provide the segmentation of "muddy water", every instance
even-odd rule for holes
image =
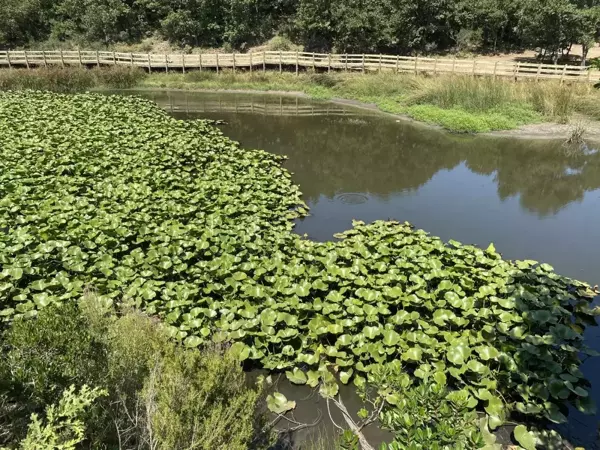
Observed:
[[[560,142],[452,135],[371,111],[340,105],[280,96],[173,92],[150,92],[142,94],[154,100],[180,118],[206,118],[224,120],[223,132],[246,147],[258,148],[288,156],[287,166],[300,186],[312,215],[297,223],[296,231],[316,240],[332,239],[334,233],[349,229],[352,219],[368,221],[387,218],[410,222],[440,237],[485,246],[492,242],[506,258],[539,260],[550,263],[559,273],[596,284],[600,283],[600,151],[592,144],[578,148],[565,148]],[[587,448],[600,448],[598,437],[599,416],[584,416],[573,410],[561,431],[574,442]],[[300,422],[312,422],[319,414],[328,415],[325,407],[309,391],[283,384],[280,389],[291,398],[300,399],[296,417]],[[593,396],[600,405],[600,357],[585,363],[583,368],[593,385]],[[592,327],[585,335],[589,344],[600,351],[600,330]],[[359,402],[349,388],[345,396],[350,409],[358,410]],[[386,439],[376,428],[366,432],[373,444]]]

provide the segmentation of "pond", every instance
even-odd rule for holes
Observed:
[[[315,240],[330,240],[335,233],[350,229],[352,220],[392,219],[409,222],[447,241],[451,239],[486,247],[492,242],[505,258],[539,260],[553,265],[558,273],[595,284],[600,283],[600,147],[588,144],[580,148],[567,148],[559,141],[550,141],[451,135],[441,131],[373,111],[335,103],[315,102],[300,98],[248,94],[165,92],[137,92],[155,101],[179,118],[205,118],[223,120],[223,132],[247,148],[257,148],[289,156],[286,165],[299,185],[312,214],[296,224],[296,231]],[[566,424],[559,430],[574,443],[590,448],[600,448],[598,433],[599,416],[584,416],[573,409]],[[590,381],[598,380],[600,357],[586,361],[582,368]],[[600,329],[589,328],[585,338],[593,348],[600,351]],[[297,419],[307,422],[314,421],[314,399],[306,399],[312,412],[298,410]],[[600,405],[600,379],[592,387],[592,396]],[[386,437],[371,429],[370,436],[375,444]]]

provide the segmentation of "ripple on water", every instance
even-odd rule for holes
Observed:
[[[366,203],[369,199],[368,195],[361,193],[340,193],[335,196],[335,199],[340,202],[346,204],[361,204]]]

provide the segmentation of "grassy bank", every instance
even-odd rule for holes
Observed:
[[[465,76],[416,76],[408,74],[390,74],[304,73],[300,74],[271,72],[223,72],[198,71],[187,73],[154,73],[150,75],[135,69],[119,67],[96,70],[68,69],[0,71],[0,90],[39,89],[71,92],[97,88],[132,88],[224,89],[268,91],[293,91],[302,92],[316,99],[341,98],[375,104],[381,111],[406,115],[420,121],[437,125],[454,132],[484,132],[513,129],[526,124],[548,122],[567,123],[575,117],[583,115],[595,120],[600,119],[600,95],[594,87],[586,84],[561,84],[557,82],[537,82],[498,80]]]
[[[298,75],[287,73],[236,73],[193,72],[185,75],[177,73],[165,74],[153,74],[142,81],[141,86],[153,88],[210,89],[248,89],[264,91],[272,90],[304,92],[313,98],[321,99],[342,98],[375,104],[380,109],[386,112],[407,115],[419,121],[439,125],[454,132],[483,132],[512,129],[522,125],[543,122],[568,123],[575,115],[584,114],[600,118],[600,109],[597,105],[600,97],[591,85],[562,85],[557,82],[516,82],[464,76],[446,76],[436,77],[389,74],[302,74]]]

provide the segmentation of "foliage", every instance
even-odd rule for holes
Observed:
[[[348,0],[68,0],[0,0],[0,46],[26,45],[46,39],[53,43],[73,42],[79,45],[113,47],[119,43],[137,44],[152,36],[160,36],[181,47],[220,47],[244,50],[278,36],[285,36],[309,50],[334,50],[351,53],[378,52],[409,54],[437,51],[497,51],[501,49],[539,48],[555,61],[573,44],[582,44],[582,62],[586,59],[589,49],[597,39],[600,20],[600,9],[596,1],[560,0],[372,0],[366,1]]]
[[[221,351],[215,349],[202,352],[175,352],[166,356],[153,368],[145,384],[143,394],[147,409],[152,411],[150,422],[158,447],[166,449],[185,448],[246,450],[255,435],[255,423],[258,417],[257,406],[262,391],[249,389],[245,385],[245,376],[235,356],[230,352],[223,356]]]
[[[175,344],[168,336],[161,323],[135,311],[127,311],[117,316],[109,304],[88,294],[77,306],[69,304],[59,308],[50,306],[42,310],[35,319],[14,321],[5,334],[7,358],[2,364],[4,380],[15,386],[10,390],[3,386],[8,404],[20,407],[19,415],[44,409],[45,404],[30,394],[52,389],[47,404],[61,403],[60,388],[73,381],[73,387],[63,387],[65,393],[78,386],[86,392],[86,385],[94,385],[107,391],[87,409],[84,430],[82,421],[76,422],[78,439],[86,439],[94,448],[119,445],[131,448],[188,448],[191,441],[200,448],[243,448],[262,433],[261,389],[247,386],[244,374],[234,354],[222,348],[186,349]],[[66,350],[61,338],[70,334],[73,342],[82,337],[87,341],[92,340],[96,352],[79,354],[50,360]],[[26,425],[14,413],[8,425],[10,436],[2,436],[1,444],[14,445],[25,432]],[[49,440],[57,426],[42,427],[37,419],[33,422],[36,430],[35,442],[42,433]],[[35,368],[27,377],[19,367]],[[50,363],[46,366],[40,365],[40,355]],[[71,374],[71,379],[59,378],[57,374]],[[57,336],[57,341],[47,340],[47,336]],[[54,424],[56,415],[47,421]],[[0,428],[4,430],[6,425],[0,422]],[[60,412],[60,418],[69,417]],[[32,431],[29,439],[34,442]]]
[[[66,68],[53,68],[32,70],[18,69],[0,72],[0,90],[22,90],[26,89],[39,90],[46,90],[58,92],[81,92],[96,87],[120,89],[133,87],[144,78],[145,73],[141,68],[117,67],[94,69]]]
[[[72,96],[29,92],[0,94],[0,228],[8,231],[0,236],[2,315],[5,321],[36,316],[41,308],[78,299],[87,284],[96,287],[100,302],[126,301],[165,321],[167,333],[188,348],[232,342],[231,354],[240,361],[272,371],[284,371],[292,382],[319,388],[323,396],[335,397],[340,383],[360,386],[377,381],[378,372],[402,367],[417,379],[447,380],[448,397],[488,413],[492,429],[504,422],[512,411],[562,423],[567,402],[584,411],[590,410],[589,383],[580,371],[580,354],[594,354],[582,343],[585,326],[595,324],[596,311],[589,304],[596,293],[586,284],[557,275],[549,265],[530,261],[505,261],[491,244],[486,250],[452,241],[447,244],[405,223],[379,221],[369,225],[357,222],[335,242],[316,243],[293,235],[291,219],[307,214],[298,190],[280,164],[283,158],[257,150],[244,150],[206,122],[178,122],[145,100],[85,94]],[[421,394],[442,395],[443,389]],[[166,400],[165,414],[174,411]],[[450,406],[439,413],[454,414]],[[192,377],[189,392],[197,390]],[[390,404],[400,399],[385,397]]]
[[[414,383],[399,362],[375,370],[369,380],[376,386],[378,393],[386,399],[387,403],[380,416],[380,421],[383,427],[394,432],[394,440],[386,447],[391,450],[402,449],[469,449],[482,447],[484,442],[478,427],[478,416],[473,410],[475,399],[470,397],[466,390],[449,390],[446,384],[446,375],[429,365],[422,366],[414,372],[418,383]]]
[[[25,393],[29,398],[29,402],[37,407],[56,402],[63,391],[73,383],[79,387],[85,384],[97,385],[99,376],[106,368],[105,350],[96,342],[90,333],[85,318],[78,315],[76,304],[66,304],[61,306],[53,305],[48,307],[47,313],[40,315],[38,321],[16,320],[3,337],[3,366],[10,375],[12,383],[11,390]]]
[[[91,389],[85,385],[77,393],[73,385],[64,392],[57,405],[52,405],[47,408],[45,424],[38,418],[37,414],[32,415],[27,436],[20,444],[20,448],[24,450],[40,450],[55,449],[74,450],[77,444],[81,443],[85,437],[85,425],[81,417],[84,412],[97,398],[106,395],[105,391],[97,388]]]

